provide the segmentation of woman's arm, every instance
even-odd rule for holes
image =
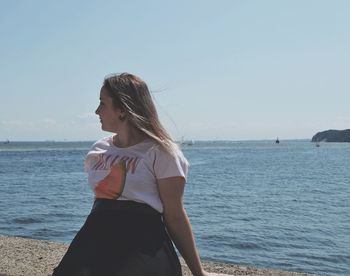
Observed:
[[[159,179],[158,184],[160,195],[164,208],[163,215],[165,224],[168,232],[177,248],[186,262],[191,271],[194,276],[204,276],[209,275],[203,270],[199,256],[196,247],[190,223],[188,217],[184,208],[182,199],[184,191],[185,181],[183,177],[171,177],[169,178]]]

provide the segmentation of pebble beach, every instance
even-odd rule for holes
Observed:
[[[52,274],[52,270],[59,262],[67,249],[68,245],[49,241],[31,239],[18,237],[0,236],[0,276],[47,276]],[[306,276],[311,274],[293,272],[289,272],[273,270],[241,266],[232,264],[204,261],[203,265],[207,271],[211,273],[212,276],[239,275],[245,275],[296,276]],[[183,274],[184,276],[188,276],[192,275],[187,267],[181,259]]]

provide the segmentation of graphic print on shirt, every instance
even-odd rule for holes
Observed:
[[[126,169],[126,163],[123,159],[111,166],[109,174],[104,178],[98,182],[94,189],[95,197],[101,199],[115,199],[119,198],[123,191],[124,190],[126,174],[127,170]]]
[[[131,157],[127,156],[113,155],[101,154],[94,158],[89,158],[92,160],[89,160],[90,164],[90,170],[104,170],[108,169],[114,165],[115,164],[121,162],[125,162],[126,172],[134,174],[138,164],[140,160],[139,157]]]

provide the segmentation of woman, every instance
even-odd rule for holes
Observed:
[[[189,221],[182,201],[188,166],[187,161],[159,121],[157,112],[147,86],[141,79],[131,74],[124,73],[119,75],[113,75],[105,79],[100,92],[100,104],[96,111],[102,125],[102,130],[117,134],[98,140],[88,153],[85,162],[85,168],[88,173],[89,182],[95,194],[95,201],[91,212],[82,228],[73,240],[67,252],[54,272],[54,276],[84,275],[94,276],[125,275],[176,276],[181,275],[181,267],[171,241],[172,240],[195,276],[209,275],[202,268]]]

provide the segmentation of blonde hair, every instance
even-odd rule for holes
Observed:
[[[165,149],[168,153],[173,154],[175,149],[177,146],[172,139],[159,120],[156,108],[153,101],[152,97],[146,84],[142,79],[132,74],[126,73],[116,74],[106,76],[103,83],[104,88],[106,88],[113,101],[114,106],[121,109],[127,114],[126,118],[131,125],[155,141]]]

